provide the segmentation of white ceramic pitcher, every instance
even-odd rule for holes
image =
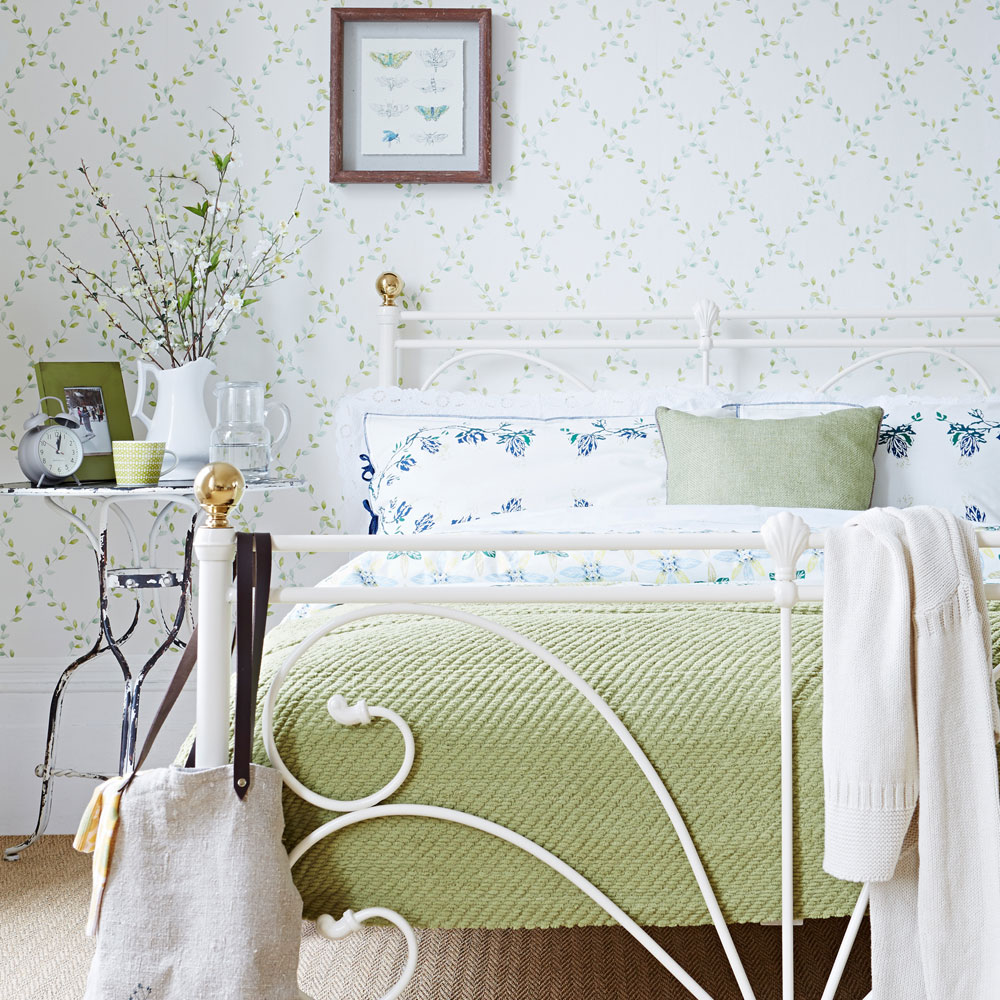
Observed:
[[[139,384],[132,415],[145,426],[147,440],[164,441],[167,449],[177,456],[177,465],[160,480],[166,482],[191,481],[208,461],[210,439],[212,427],[205,405],[204,386],[213,366],[207,358],[202,357],[176,368],[160,369],[146,361],[138,361]],[[149,380],[156,385],[156,405],[151,419],[142,410]]]

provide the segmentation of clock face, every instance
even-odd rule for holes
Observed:
[[[44,429],[39,436],[37,444],[37,456],[40,463],[51,477],[66,478],[73,474],[79,467],[83,458],[83,445],[79,438],[73,431],[61,426],[49,426]]]

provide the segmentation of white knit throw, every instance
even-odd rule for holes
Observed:
[[[997,1000],[1000,996],[1000,801],[995,744],[1000,728],[987,613],[974,527],[943,510],[921,507],[904,510],[872,509],[827,534],[825,578],[823,755],[826,812],[824,869],[839,879],[871,883],[872,1000]]]

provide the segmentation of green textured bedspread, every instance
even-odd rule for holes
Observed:
[[[361,798],[391,779],[403,756],[397,729],[383,720],[366,727],[342,728],[331,721],[324,703],[334,693],[395,709],[412,725],[418,747],[412,775],[389,801],[427,803],[472,812],[526,835],[574,866],[645,926],[709,923],[707,912],[668,819],[629,754],[589,704],[544,664],[503,640],[453,621],[413,616],[384,616],[348,625],[310,649],[285,683],[276,714],[277,743],[291,770],[310,787],[333,798]],[[778,614],[773,608],[744,605],[465,607],[536,640],[579,672],[611,705],[650,757],[686,819],[729,923],[774,920],[780,917]],[[432,819],[390,818],[359,823],[308,851],[293,871],[308,915],[376,905],[393,907],[417,925],[441,927],[543,927],[610,923],[603,911],[539,861],[485,834]],[[850,913],[859,889],[822,873],[823,820],[820,733],[821,612],[804,605],[793,614],[795,660],[797,916],[822,917]],[[261,692],[291,647],[337,611],[325,611],[276,627],[269,636]],[[285,791],[286,844],[290,847],[332,816]],[[998,615],[993,608],[994,649],[998,648]],[[259,738],[254,757],[267,763]]]

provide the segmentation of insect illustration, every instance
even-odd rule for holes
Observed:
[[[389,102],[382,104],[372,103],[371,109],[380,117],[387,118],[393,118],[398,117],[408,110],[409,106]]]
[[[383,140],[386,144],[391,146],[392,142],[398,142],[400,138],[398,133],[389,129],[385,129],[382,136]]]
[[[433,77],[424,84],[419,85],[420,90],[425,93],[437,93],[445,89],[444,85],[439,84],[436,77]]]
[[[455,54],[455,49],[445,50],[435,47],[430,49],[420,51],[420,56],[423,62],[429,67],[436,72],[438,68],[444,68]]]
[[[377,82],[383,87],[389,90],[390,92],[404,85],[408,82],[408,78],[399,76],[383,75],[376,78]]]
[[[416,109],[424,119],[426,121],[437,121],[448,109],[450,105],[430,106],[417,105]]]
[[[428,132],[426,133],[418,134],[415,138],[420,142],[427,145],[435,145],[448,137],[448,133],[434,132]]]
[[[371,52],[370,55],[373,60],[383,67],[390,69],[398,69],[409,57],[412,53],[412,49],[407,51],[387,52]]]

